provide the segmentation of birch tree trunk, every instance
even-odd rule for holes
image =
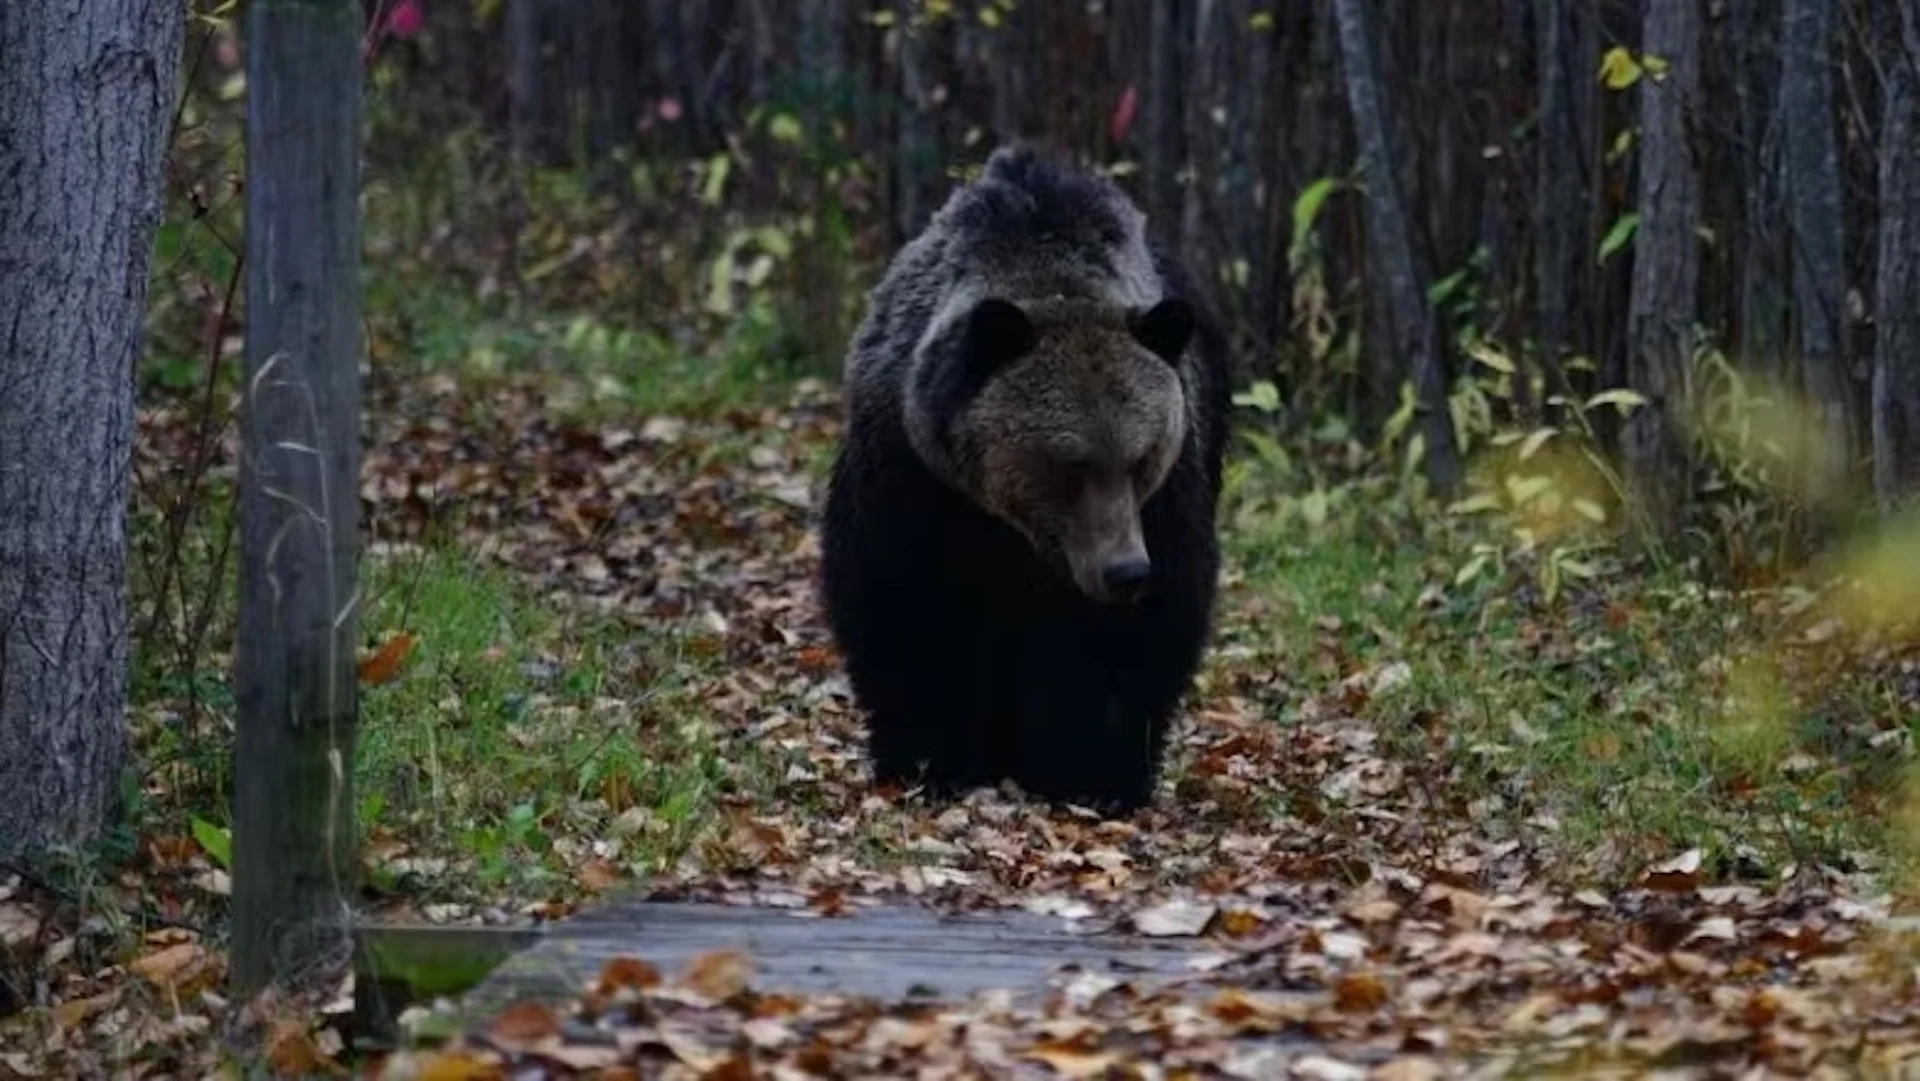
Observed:
[[[1446,397],[1438,322],[1426,296],[1428,278],[1416,260],[1372,56],[1372,36],[1364,0],[1335,0],[1334,5],[1349,104],[1359,145],[1367,209],[1366,234],[1372,281],[1380,293],[1392,339],[1386,344],[1411,377],[1416,395],[1417,429],[1424,437],[1426,474],[1436,490],[1451,490],[1463,474]]]
[[[1692,112],[1699,98],[1701,13],[1698,0],[1659,0],[1646,6],[1643,49],[1667,62],[1665,75],[1646,74],[1639,83],[1641,138],[1637,203],[1639,216],[1627,330],[1627,382],[1649,402],[1632,413],[1623,429],[1622,448],[1631,497],[1639,521],[1658,538],[1677,538],[1684,520],[1690,465],[1685,426],[1691,401],[1691,370],[1699,268],[1698,238],[1700,182],[1689,139]]]
[[[127,648],[125,574],[133,415],[132,368],[141,344],[152,243],[160,212],[164,158],[180,63],[183,9],[178,0],[94,0],[88,4],[10,3],[0,14],[0,792],[0,859],[27,856],[93,839],[115,810],[123,759]]]
[[[1884,506],[1920,492],[1920,186],[1913,181],[1920,172],[1920,38],[1920,1],[1898,0],[1902,46],[1886,66],[1885,101],[1878,176],[1880,215],[1877,261],[1876,344],[1872,382],[1872,428],[1875,491]]]
[[[1780,81],[1785,135],[1784,152],[1793,258],[1793,286],[1799,335],[1802,387],[1819,416],[1819,460],[1812,465],[1813,492],[1838,496],[1846,486],[1857,431],[1848,357],[1843,334],[1842,304],[1847,284],[1839,148],[1836,136],[1831,74],[1834,0],[1785,0]]]

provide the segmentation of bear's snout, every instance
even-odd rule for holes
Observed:
[[[1110,600],[1121,602],[1135,602],[1144,592],[1150,577],[1152,568],[1150,560],[1142,557],[1125,557],[1106,564],[1101,573],[1101,581],[1105,593]]]

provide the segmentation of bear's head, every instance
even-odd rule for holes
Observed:
[[[1098,602],[1137,600],[1151,580],[1152,562],[1142,534],[1142,507],[1163,483],[1184,450],[1189,415],[1181,368],[1194,328],[1194,310],[1177,296],[1135,308],[1085,299],[1058,298],[1020,303],[993,296],[971,301],[929,336],[917,361],[909,409],[916,447],[932,468],[972,501],[1018,531],[1044,559],[1067,572],[1080,591]]]

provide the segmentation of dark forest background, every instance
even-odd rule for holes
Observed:
[[[370,261],[451,257],[480,292],[582,308],[685,342],[708,324],[760,323],[767,357],[830,376],[866,288],[883,261],[999,142],[1033,138],[1117,175],[1188,258],[1231,331],[1250,401],[1276,406],[1284,424],[1340,415],[1372,441],[1413,435],[1429,477],[1451,488],[1475,450],[1506,425],[1513,440],[1545,421],[1594,437],[1623,470],[1616,492],[1644,497],[1649,534],[1728,521],[1685,517],[1687,496],[1757,482],[1828,507],[1840,493],[1893,498],[1920,477],[1920,255],[1909,176],[1916,151],[1913,5],[1899,0],[1731,0],[1671,5],[1595,0],[1257,2],[1253,0],[855,3],[848,0],[371,0],[369,176],[421,229],[378,235]],[[215,58],[194,68],[207,89],[230,77]]]

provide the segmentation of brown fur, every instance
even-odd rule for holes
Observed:
[[[1140,528],[1140,507],[1157,490],[1178,457],[1186,435],[1185,397],[1177,370],[1142,346],[1129,330],[1124,309],[1092,300],[1051,300],[1024,305],[1039,333],[1034,351],[997,374],[951,422],[947,433],[954,461],[953,483],[977,502],[1021,532],[1041,554],[1063,558],[1077,585],[1091,596],[1101,596],[1101,569],[1122,560],[1147,558]]]

